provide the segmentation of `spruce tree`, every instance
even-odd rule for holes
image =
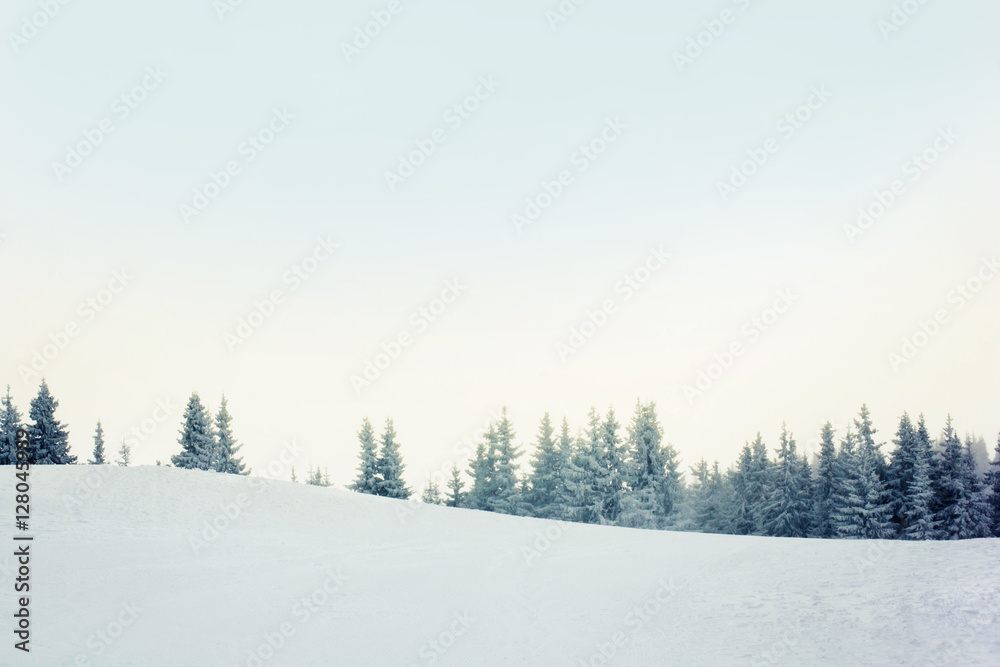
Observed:
[[[839,483],[834,429],[828,420],[822,427],[820,435],[820,449],[817,465],[817,475],[814,486],[814,506],[813,535],[822,538],[829,538],[834,536],[834,531],[832,518],[835,500]]]
[[[710,469],[705,459],[701,459],[697,465],[691,469],[693,486],[691,490],[688,524],[695,530],[708,533],[721,533],[730,532],[731,526],[728,505],[731,499],[727,497],[727,483],[720,471],[717,460]]]
[[[861,539],[889,538],[892,533],[890,518],[891,510],[888,497],[878,474],[878,465],[875,449],[870,440],[856,444],[854,434],[848,429],[838,460],[841,487],[837,495],[833,517],[833,525],[838,537]]]
[[[903,413],[894,440],[895,448],[891,454],[887,474],[887,487],[893,512],[893,519],[900,531],[904,531],[907,525],[904,516],[907,512],[907,501],[910,495],[910,488],[913,483],[918,453],[921,447],[917,434],[907,413]]]
[[[223,394],[220,407],[215,419],[213,458],[213,469],[218,472],[230,474],[248,475],[250,471],[246,469],[241,457],[235,455],[242,446],[237,442],[232,432],[231,423],[232,419],[227,406],[227,400]]]
[[[506,407],[504,407],[494,430],[494,442],[493,442],[495,466],[491,495],[487,500],[488,509],[503,514],[522,515],[527,513],[527,506],[523,499],[521,487],[519,483],[519,470],[517,460],[522,451],[513,443],[515,435],[512,424],[507,415]]]
[[[733,533],[744,535],[765,535],[765,508],[770,486],[770,478],[772,465],[767,456],[767,448],[759,432],[753,443],[746,443],[742,451],[732,476],[733,498]]]
[[[76,456],[69,454],[68,439],[68,431],[54,416],[59,404],[52,396],[46,383],[43,378],[36,398],[31,401],[29,416],[32,421],[27,430],[29,454],[29,463],[38,465],[51,464],[59,465],[76,463]]]
[[[943,434],[944,450],[942,454],[936,492],[939,509],[935,518],[940,522],[940,532],[943,539],[957,540],[989,536],[988,512],[985,499],[968,445],[963,445],[952,425],[951,417],[949,414]]]
[[[880,449],[881,445],[875,442],[874,436],[876,431],[872,424],[867,406],[863,404],[859,416],[855,421],[857,432],[857,460],[856,493],[863,503],[855,518],[859,521],[856,525],[859,530],[857,537],[868,539],[876,539],[894,537],[895,529],[891,521],[892,512],[891,499],[885,487],[886,464]]]
[[[357,434],[360,446],[358,475],[349,488],[357,492],[374,495],[378,495],[378,456],[374,430],[369,419],[365,417]]]
[[[466,494],[463,492],[464,484],[457,465],[453,465],[451,476],[447,484],[449,492],[446,498],[445,504],[450,507],[464,507]]]
[[[903,498],[899,515],[902,528],[900,538],[910,540],[929,540],[936,539],[938,535],[938,523],[935,519],[932,509],[934,501],[934,491],[931,479],[931,463],[929,452],[918,446],[914,454],[912,473],[906,494]]]
[[[215,443],[210,414],[202,402],[198,394],[194,392],[190,397],[184,413],[180,437],[178,441],[182,451],[170,458],[174,466],[187,469],[211,470],[215,451]]]
[[[540,424],[534,451],[531,458],[530,489],[525,499],[533,509],[533,515],[544,518],[560,518],[560,488],[565,463],[562,458],[562,452],[558,447],[553,437],[554,433],[549,414],[545,413]]]
[[[468,473],[472,480],[472,485],[467,497],[468,507],[479,510],[489,510],[487,501],[492,492],[493,478],[495,471],[495,462],[494,458],[495,450],[495,430],[491,424],[481,440],[477,443],[475,456],[471,462]]]
[[[377,495],[398,499],[409,499],[411,492],[402,478],[402,474],[405,469],[392,419],[387,419],[382,436],[381,449],[376,463],[377,477]]]
[[[426,504],[442,505],[445,504],[442,498],[439,486],[435,480],[430,479],[421,496],[421,501]]]
[[[665,527],[672,519],[683,486],[677,453],[671,445],[662,446],[663,433],[655,412],[655,404],[651,402],[645,405],[638,401],[629,430],[629,461],[631,469],[630,487],[638,494],[651,492],[655,501],[655,509],[658,527]]]
[[[604,523],[603,510],[603,499],[600,492],[603,478],[601,447],[602,432],[600,417],[595,408],[591,407],[589,414],[588,430],[577,437],[573,447],[573,451],[567,466],[568,474],[565,484],[564,517],[568,520],[585,523]]]
[[[798,456],[794,439],[783,424],[778,452],[774,467],[765,508],[766,526],[767,534],[780,537],[805,537],[810,533],[812,508],[811,503],[810,474],[807,462]]]
[[[130,464],[131,447],[127,443],[126,439],[123,437],[118,453],[118,457],[117,464],[121,467],[128,467]]]
[[[10,392],[10,388],[8,384],[6,394],[0,401],[0,465],[12,465],[16,463],[17,443],[17,432],[24,427],[21,420],[21,415],[13,402]]]
[[[102,425],[99,419],[96,428],[94,438],[93,460],[88,463],[98,465],[106,463],[105,459],[104,438],[104,433]]]
[[[577,458],[576,439],[570,434],[569,421],[564,417],[559,430],[559,456],[563,463],[556,486],[556,500],[558,506],[553,518],[575,521],[574,512],[574,499],[576,491],[576,481],[582,472],[577,465]]]
[[[625,496],[628,492],[626,470],[626,449],[619,441],[618,431],[619,425],[615,418],[613,409],[610,409],[602,426],[601,435],[600,461],[601,475],[599,493],[602,505],[602,516],[609,523],[616,523],[625,506]]]
[[[482,438],[477,444],[475,456],[470,465],[469,473],[472,479],[472,485],[468,497],[469,507],[485,511],[492,511],[489,500],[495,497],[497,489],[497,437],[496,424],[491,422]]]

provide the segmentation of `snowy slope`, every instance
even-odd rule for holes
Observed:
[[[322,488],[159,467],[131,468],[70,466],[33,468],[33,652],[27,657],[12,649],[9,629],[0,663],[42,665],[335,665],[339,666],[522,665],[1000,665],[1000,540],[936,543],[817,541],[657,532],[557,523],[406,503]],[[0,557],[3,616],[13,611],[12,556]],[[1,469],[0,489],[13,515],[13,470]],[[216,535],[205,529],[213,520],[221,529]]]

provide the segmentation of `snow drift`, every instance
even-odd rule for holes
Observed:
[[[801,540],[645,531],[552,522],[389,500],[328,488],[162,467],[49,466],[32,468],[32,653],[15,652],[10,631],[1,663],[34,665],[419,666],[567,665],[1000,665],[1000,540],[932,542]],[[0,557],[4,614],[14,609],[14,557]],[[13,469],[5,467],[0,487],[13,515]]]

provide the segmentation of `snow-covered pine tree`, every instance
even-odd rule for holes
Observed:
[[[813,536],[823,538],[829,538],[834,536],[832,517],[836,495],[839,484],[835,440],[835,433],[831,424],[828,420],[821,429],[820,436],[820,451],[818,457],[816,478],[813,486],[814,490]]]
[[[246,469],[242,459],[236,455],[242,445],[238,443],[233,434],[231,424],[232,418],[228,410],[227,398],[223,395],[221,399],[221,404],[215,420],[213,459],[213,469],[220,473],[247,475],[251,472]]]
[[[986,502],[969,448],[963,445],[953,425],[949,414],[943,434],[943,447],[936,490],[938,512],[935,518],[940,522],[940,534],[943,539],[957,540],[988,536],[990,532]]]
[[[752,443],[746,443],[738,460],[736,468],[732,473],[733,491],[733,533],[747,535],[761,535],[765,534],[765,522],[764,507],[767,497],[772,465],[767,456],[767,448],[759,432]]]
[[[876,431],[872,424],[867,406],[863,404],[855,424],[857,431],[857,467],[856,488],[857,494],[862,501],[860,513],[855,516],[860,521],[857,525],[859,532],[857,536],[864,539],[882,539],[894,537],[895,529],[891,521],[892,511],[891,500],[885,486],[886,463],[880,449],[881,444],[876,443],[874,438]]]
[[[496,460],[496,431],[494,426],[491,422],[483,438],[477,444],[475,456],[470,463],[469,474],[472,480],[472,485],[467,497],[467,503],[470,508],[487,511],[490,509],[488,501],[495,492]]]
[[[43,378],[36,398],[31,401],[29,416],[32,421],[27,429],[29,454],[29,463],[38,465],[51,464],[76,464],[76,457],[69,453],[68,438],[68,431],[55,417],[55,411],[60,403],[52,397],[46,382]]]
[[[453,464],[450,478],[447,483],[448,493],[445,504],[450,507],[465,507],[464,481],[461,479],[460,472],[457,466]]]
[[[631,469],[630,486],[637,494],[650,489],[656,502],[657,527],[664,527],[671,522],[683,485],[677,453],[671,445],[662,446],[663,433],[655,411],[655,404],[651,402],[645,405],[638,401],[629,430],[629,461]]]
[[[562,457],[562,452],[558,447],[553,437],[554,432],[549,415],[546,411],[540,424],[534,451],[531,458],[530,489],[526,498],[534,516],[545,518],[559,518],[561,509],[559,486],[561,482],[565,463]]]
[[[774,466],[765,507],[766,527],[767,534],[780,537],[805,537],[810,533],[812,512],[810,483],[811,477],[807,462],[798,456],[794,439],[783,423],[777,456]]]
[[[570,488],[573,482],[574,476],[578,472],[574,464],[575,446],[575,441],[570,432],[570,427],[567,418],[563,417],[557,442],[561,464],[555,484],[555,492],[554,505],[552,509],[552,519],[566,519],[568,510],[568,500],[571,494]]]
[[[180,468],[206,470],[211,470],[215,449],[215,443],[210,414],[202,402],[198,394],[194,392],[190,397],[183,416],[183,421],[178,442],[181,446],[181,452],[171,457],[173,465]]]
[[[17,441],[17,431],[23,427],[21,416],[12,399],[10,392],[10,387],[8,384],[5,396],[0,401],[0,465],[12,465],[16,463]]]
[[[381,449],[376,463],[377,475],[377,495],[398,499],[409,499],[411,492],[402,478],[402,474],[405,469],[392,419],[387,419],[382,436]]]
[[[90,464],[97,465],[106,463],[105,458],[105,444],[103,427],[100,420],[98,420],[94,437],[94,441],[93,460],[89,461]]]
[[[837,471],[838,487],[835,493],[831,521],[835,536],[841,538],[863,538],[865,501],[860,493],[860,457],[853,432],[849,425],[837,456]]]
[[[505,406],[495,429],[495,459],[496,465],[493,483],[493,494],[486,500],[490,511],[512,515],[524,515],[528,513],[528,507],[524,500],[519,482],[519,469],[517,461],[522,452],[514,443],[515,434]]]
[[[421,501],[426,504],[442,505],[445,504],[442,498],[438,483],[434,479],[430,479],[421,496]]]
[[[992,491],[988,497],[990,505],[991,525],[994,536],[1000,537],[1000,436],[998,436],[998,440],[993,461],[990,464],[991,468],[986,474],[985,481]]]
[[[686,490],[684,502],[680,511],[681,517],[677,523],[680,530],[702,532],[712,532],[707,529],[706,522],[700,516],[706,510],[710,472],[706,459],[702,458],[696,464],[690,468],[690,481],[689,486]]]
[[[856,437],[859,451],[867,451],[871,458],[879,478],[885,485],[887,466],[885,458],[881,450],[882,443],[876,443],[875,436],[877,431],[873,426],[867,405],[863,404],[859,412],[859,418],[854,420],[855,427],[857,431]]]
[[[600,492],[603,476],[603,468],[601,464],[601,421],[596,409],[591,407],[587,431],[578,435],[573,444],[572,453],[567,465],[568,474],[565,482],[564,519],[585,523],[603,523],[603,504]]]
[[[753,505],[750,499],[750,474],[753,458],[749,443],[746,442],[738,458],[734,468],[730,470],[729,475],[733,490],[733,505],[732,509],[733,519],[733,530],[734,534],[746,535],[753,534],[756,528],[756,522],[753,510]]]
[[[602,516],[607,523],[616,523],[623,509],[625,502],[624,496],[628,493],[626,469],[626,454],[625,447],[620,443],[618,434],[619,424],[615,418],[613,408],[610,408],[601,429],[601,457],[600,461],[601,473],[599,493],[602,506]]]
[[[582,435],[575,438],[571,435],[568,420],[564,417],[562,421],[559,438],[557,444],[564,462],[559,481],[557,502],[558,504],[557,513],[553,518],[572,521],[578,521],[577,513],[576,496],[578,489],[578,481],[584,472],[577,466],[580,461],[578,446],[578,441]]]
[[[365,417],[357,434],[360,445],[358,475],[349,488],[355,491],[366,494],[377,495],[378,490],[377,463],[378,456],[374,430],[369,419]]]
[[[705,459],[701,459],[695,467],[691,468],[692,484],[687,500],[686,521],[693,530],[709,533],[723,533],[730,532],[732,518],[729,514],[731,499],[728,492],[728,482],[721,473],[717,460],[710,469]]]
[[[901,506],[900,515],[902,529],[900,538],[910,540],[932,540],[938,538],[938,523],[935,519],[932,509],[934,501],[934,491],[931,478],[931,466],[930,451],[921,446],[917,436],[917,446],[914,453],[912,473],[909,485]]]
[[[886,486],[893,512],[893,520],[898,530],[903,531],[906,527],[904,516],[906,501],[910,493],[910,487],[913,482],[917,454],[921,446],[918,440],[916,431],[907,413],[905,411],[901,417],[894,440],[895,449],[891,452],[887,472],[887,481]]]
[[[118,453],[117,465],[121,467],[128,467],[130,463],[131,446],[127,444],[125,437],[123,437]]]

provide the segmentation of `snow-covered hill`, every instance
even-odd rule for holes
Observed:
[[[161,467],[130,468],[67,466],[32,469],[32,652],[27,656],[13,650],[10,630],[0,657],[2,664],[61,665],[331,665],[335,666],[650,665],[1000,665],[1000,540],[939,543],[820,541],[657,532],[557,523],[385,500],[338,490]],[[12,547],[0,558],[3,614],[10,620],[14,608]],[[13,523],[13,470],[5,467],[0,484]]]

